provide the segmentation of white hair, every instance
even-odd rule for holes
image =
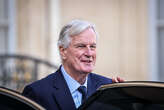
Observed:
[[[64,46],[62,47],[67,48],[69,45],[71,41],[71,37],[79,34],[89,28],[92,28],[96,35],[97,38],[98,36],[98,35],[95,29],[95,28],[94,24],[87,22],[89,21],[78,20],[74,20],[64,26],[61,30],[58,41],[57,46],[58,44],[58,49],[60,46]]]

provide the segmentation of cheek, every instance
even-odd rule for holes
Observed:
[[[72,62],[77,63],[79,63],[81,58],[81,56],[79,54],[75,53],[73,55],[72,53],[69,57],[69,60],[72,60]]]
[[[74,54],[75,58],[80,59],[84,54],[84,52],[80,51],[75,51]]]
[[[96,52],[93,53],[94,58],[96,58]]]

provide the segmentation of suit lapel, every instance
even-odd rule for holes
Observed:
[[[88,76],[88,78],[87,87],[88,85],[87,90],[88,93],[87,94],[88,96],[87,97],[91,96],[96,90],[97,89],[96,84],[97,86],[97,82],[93,79],[91,74],[92,74],[91,72]]]
[[[71,94],[69,89],[63,76],[60,70],[60,69],[54,74],[57,75],[53,78],[55,78],[53,83],[54,85],[54,93],[53,95],[58,104],[61,109],[62,110],[76,110],[76,108]]]

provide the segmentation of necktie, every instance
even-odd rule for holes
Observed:
[[[78,90],[82,95],[82,103],[86,100],[87,96],[87,88],[84,86],[80,86],[78,89]]]

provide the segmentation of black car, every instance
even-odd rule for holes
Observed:
[[[0,87],[0,110],[46,110],[43,107],[31,100],[21,95],[20,93],[10,89],[2,87]]]
[[[135,81],[131,82],[115,83],[113,84],[105,85],[101,87],[78,108],[78,110],[164,110],[164,83],[160,82],[154,82],[142,81],[133,82]],[[0,110],[45,110],[43,107],[31,100],[23,96],[19,93],[10,89],[4,88],[5,87],[0,87]]]
[[[105,85],[99,88],[97,92],[95,93],[90,97],[80,106],[78,110],[164,110],[164,83],[160,82],[139,81],[138,81],[135,81],[131,82],[117,83],[106,85]]]

